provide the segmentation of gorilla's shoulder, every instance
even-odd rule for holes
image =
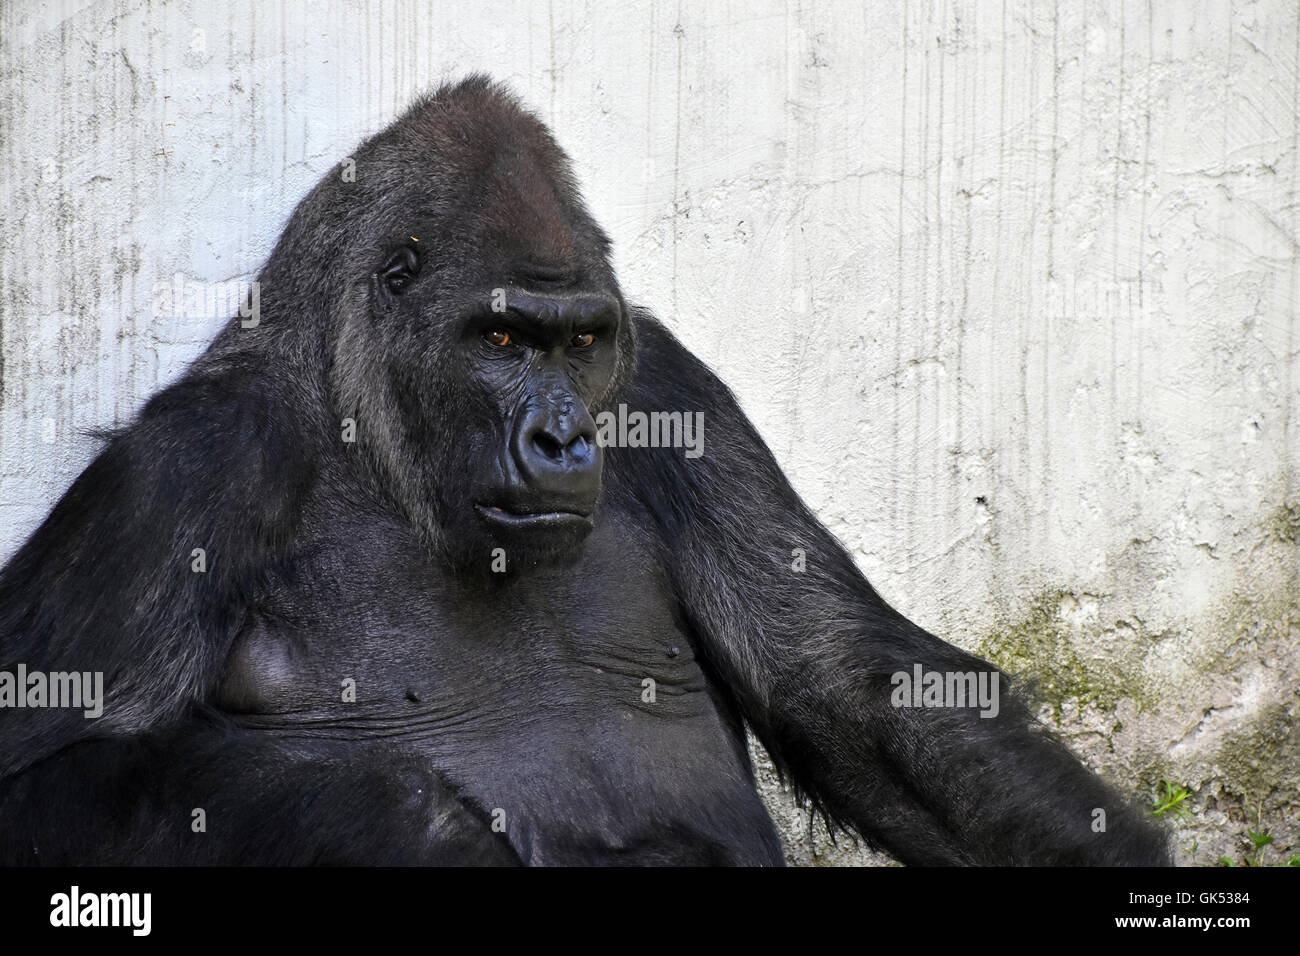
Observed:
[[[735,406],[734,395],[713,370],[686,347],[649,309],[634,305],[629,308],[636,341],[635,364],[628,397],[642,408],[663,410],[686,409],[703,411]]]

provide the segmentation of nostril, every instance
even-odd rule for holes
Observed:
[[[544,431],[539,431],[533,435],[532,440],[534,447],[546,458],[557,461],[563,458],[564,450],[559,441]]]
[[[563,467],[584,466],[593,461],[592,443],[585,434],[579,433],[565,444],[548,430],[540,429],[529,436],[533,454],[550,465]]]

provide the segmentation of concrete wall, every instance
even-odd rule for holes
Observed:
[[[7,3],[0,24],[3,405],[0,422],[0,557],[12,552],[92,454],[84,430],[122,422],[201,350],[223,317],[154,319],[150,292],[176,273],[203,283],[252,278],[295,203],[321,175],[431,83],[478,68],[512,82],[570,150],[595,212],[612,233],[626,294],[653,307],[736,391],[798,488],[888,599],[921,624],[1040,682],[1045,716],[1092,765],[1145,792],[1166,778],[1196,790],[1177,845],[1183,863],[1240,855],[1243,826],[1261,821],[1277,838],[1265,861],[1300,841],[1297,688],[1300,665],[1300,345],[1297,323],[1299,24],[1294,0],[1170,2],[936,3],[424,3]],[[870,859],[843,842],[832,849],[772,791],[794,861],[845,862]]]

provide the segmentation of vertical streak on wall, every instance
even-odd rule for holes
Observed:
[[[1282,455],[1281,466],[1284,477],[1284,506],[1300,510],[1300,419],[1296,412],[1297,394],[1300,390],[1297,368],[1300,364],[1300,344],[1297,340],[1297,318],[1300,314],[1300,202],[1300,6],[1298,4],[1294,30],[1295,35],[1292,64],[1292,104],[1291,171],[1289,197],[1291,253],[1285,307],[1292,319],[1287,325],[1284,378],[1285,386],[1282,413]],[[1296,562],[1288,576],[1291,594],[1300,594],[1300,562]]]
[[[679,224],[677,220],[680,196],[682,120],[683,53],[684,35],[681,5],[679,0],[676,11],[673,32],[675,40],[675,88],[672,205],[672,230],[671,234],[672,252],[672,314],[679,317],[678,286],[679,267],[678,250]]]
[[[1144,359],[1150,337],[1146,312],[1145,287],[1147,279],[1146,242],[1148,227],[1148,212],[1151,176],[1151,156],[1153,87],[1155,83],[1155,62],[1154,47],[1155,39],[1154,0],[1148,0],[1146,5],[1147,15],[1147,50],[1146,77],[1143,94],[1143,139],[1140,222],[1138,239],[1136,313],[1142,331],[1137,350],[1137,379],[1143,382],[1145,374]],[[1135,415],[1139,421],[1144,420],[1143,397],[1145,387],[1139,397]]]
[[[897,244],[897,285],[898,307],[892,325],[894,346],[891,367],[897,374],[902,365],[903,317],[907,314],[905,252],[908,232],[906,210],[908,160],[909,80],[909,21],[910,5],[904,5],[902,12],[900,115]],[[896,380],[891,391],[892,402],[890,455],[892,460],[901,461],[901,391]],[[895,473],[888,487],[888,503],[891,526],[900,526],[900,479]]]
[[[549,42],[549,74],[550,78],[548,122],[554,123],[556,116],[556,104],[559,79],[559,66],[556,55],[556,37],[554,0],[548,0],[547,9],[548,26],[547,35]]]
[[[1012,445],[1019,450],[1019,457],[1012,466],[1012,473],[1022,478],[1029,487],[1040,488],[1040,450],[1045,438],[1034,426],[1031,395],[1031,363],[1034,341],[1038,333],[1034,321],[1035,294],[1034,267],[1039,235],[1039,189],[1040,163],[1026,159],[1029,180],[1022,220],[1025,224],[1025,254],[1018,258],[1017,283],[1015,295],[1019,349],[1016,371],[1018,377],[1017,394],[1020,418],[1016,426],[1018,440]],[[1038,35],[1037,8],[1030,3],[1022,11],[1026,19],[1027,41],[1032,52],[1029,69],[1027,102],[1023,105],[1028,125],[1028,155],[1037,157],[1040,147],[1039,124],[1039,66],[1040,44],[1035,41]],[[1026,524],[1030,534],[1042,537],[1038,510],[1031,510]]]
[[[920,354],[939,371],[943,370],[943,354],[945,350],[940,340],[951,316],[949,283],[944,271],[944,213],[950,197],[944,193],[944,170],[945,142],[948,136],[945,120],[947,73],[950,45],[959,41],[950,28],[948,20],[949,3],[945,0],[939,6],[941,18],[936,30],[938,38],[935,48],[938,61],[938,82],[937,113],[934,125],[938,133],[935,154],[935,215],[932,229],[927,223],[927,231],[934,239],[933,274],[935,288],[932,330],[921,344]],[[918,435],[917,444],[939,445],[941,455],[946,421],[944,405],[946,378],[937,374],[931,383],[932,395],[924,396],[918,388],[918,401],[929,405],[930,423],[928,435]],[[918,487],[933,488],[934,476],[932,472],[918,476]],[[921,497],[916,494],[915,499],[919,505]]]
[[[1120,288],[1122,278],[1120,270],[1121,256],[1119,244],[1120,207],[1119,199],[1123,157],[1123,117],[1126,70],[1126,30],[1121,7],[1119,15],[1119,45],[1115,142],[1114,172],[1111,207],[1112,229],[1112,243],[1111,283],[1114,288]],[[1107,424],[1113,433],[1117,433],[1119,422],[1125,419],[1124,410],[1127,396],[1119,393],[1118,370],[1120,366],[1118,338],[1120,309],[1107,309],[1110,314],[1110,341],[1111,419]],[[1107,508],[1108,516],[1113,523],[1116,516],[1113,508]]]
[[[1059,120],[1060,104],[1059,85],[1060,63],[1059,45],[1060,13],[1059,6],[1054,5],[1052,19],[1051,64],[1051,132],[1047,228],[1045,281],[1036,287],[1050,290],[1055,280],[1055,239],[1057,216],[1057,170],[1059,158]],[[1042,457],[1042,478],[1039,488],[1054,489],[1052,466],[1052,446],[1055,434],[1052,406],[1057,396],[1051,379],[1054,313],[1048,302],[1042,302],[1038,311],[1042,318],[1044,330],[1041,363],[1042,418],[1041,427],[1044,437]],[[1055,547],[1059,538],[1052,508],[1044,509],[1043,539],[1049,548]]]
[[[927,340],[931,317],[929,304],[930,190],[930,143],[932,100],[931,89],[933,36],[931,15],[933,7],[927,3],[918,33],[921,53],[921,81],[917,154],[914,165],[918,178],[916,191],[920,213],[919,231],[916,242],[917,258],[913,280],[916,291],[912,322],[905,322],[903,316],[898,317],[901,325],[912,330],[904,358],[909,365],[918,357],[920,344]],[[907,455],[907,485],[903,491],[908,505],[902,529],[907,542],[915,541],[918,518],[920,475],[922,399],[925,390],[923,381],[918,377],[910,389],[912,400],[908,412]],[[906,563],[915,563],[915,553],[909,548],[904,551]]]
[[[995,314],[1002,316],[1003,287],[1003,265],[1006,254],[1005,238],[1007,165],[1006,160],[1007,141],[1006,108],[1008,52],[1007,0],[1002,0],[1000,8],[1000,30],[999,59],[997,195],[992,277],[992,297]],[[1003,352],[998,343],[999,322],[993,320],[987,324],[988,334],[985,341],[985,379],[989,384],[984,411],[990,445],[994,444],[1002,432],[1001,404],[996,397],[1003,388],[1000,358]],[[1001,579],[1004,572],[999,530],[995,525],[986,536],[990,547],[990,570]],[[997,613],[1000,619],[1007,613],[1005,591],[993,589],[993,599]]]

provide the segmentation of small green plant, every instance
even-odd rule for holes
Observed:
[[[1256,808],[1256,829],[1247,828],[1246,833],[1251,845],[1235,860],[1229,856],[1221,856],[1211,865],[1222,867],[1300,866],[1300,854],[1292,854],[1283,861],[1275,863],[1264,862],[1265,848],[1275,843],[1275,839],[1262,824],[1262,805]],[[1195,817],[1187,803],[1193,792],[1187,788],[1163,778],[1152,801],[1152,814],[1156,817],[1170,816],[1181,822],[1189,822]],[[1195,840],[1186,850],[1195,865],[1200,841]]]
[[[1257,825],[1259,830],[1246,829],[1246,834],[1250,841],[1251,847],[1238,862],[1226,856],[1220,857],[1216,865],[1221,866],[1233,866],[1256,867],[1275,865],[1276,866],[1300,866],[1300,854],[1293,854],[1284,861],[1276,864],[1268,864],[1263,861],[1264,848],[1274,843],[1274,837],[1265,830],[1262,825],[1262,809],[1257,808]]]
[[[1273,865],[1278,866],[1300,866],[1300,854],[1294,854],[1285,861],[1277,864],[1267,864],[1262,860],[1264,848],[1274,842],[1274,838],[1266,833],[1251,830],[1247,830],[1247,836],[1251,839],[1252,849],[1243,854],[1239,861],[1235,861],[1226,856],[1220,857],[1216,865],[1229,867],[1238,866],[1254,868]]]
[[[1180,785],[1176,785],[1168,780],[1162,780],[1163,793],[1158,793],[1153,802],[1152,813],[1159,818],[1167,813],[1181,821],[1190,820],[1192,815],[1189,808],[1182,804],[1191,796],[1191,791]]]
[[[1263,831],[1259,832],[1247,829],[1247,834],[1253,845],[1253,856],[1248,865],[1255,866],[1260,866],[1264,847],[1274,842],[1274,838]]]

